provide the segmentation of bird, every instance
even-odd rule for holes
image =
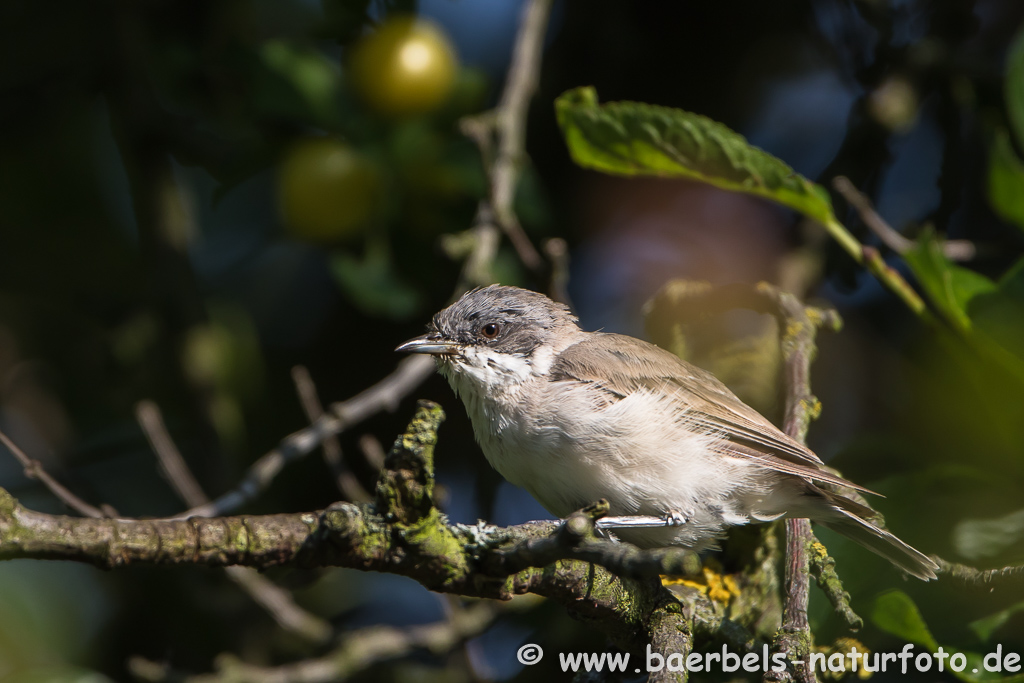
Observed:
[[[400,345],[395,351],[434,355],[437,368],[466,407],[476,440],[489,463],[506,480],[527,490],[544,508],[560,519],[602,498],[609,502],[609,514],[657,516],[673,521],[665,525],[615,529],[617,538],[643,548],[681,546],[699,552],[715,548],[730,527],[789,518],[807,518],[852,540],[883,557],[908,574],[926,581],[936,578],[937,563],[872,521],[874,509],[839,492],[841,488],[872,492],[829,471],[817,455],[739,399],[712,374],[651,343],[627,335],[584,331],[568,307],[532,290],[492,284],[469,292],[433,317],[427,332]]]

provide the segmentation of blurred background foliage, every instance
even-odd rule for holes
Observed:
[[[0,427],[83,497],[131,516],[166,516],[184,508],[159,472],[133,413],[138,400],[156,401],[188,463],[211,496],[231,489],[247,465],[305,422],[289,369],[305,364],[325,402],[346,399],[386,374],[396,362],[391,350],[445,304],[460,271],[456,236],[468,230],[487,183],[477,148],[459,133],[458,119],[493,106],[507,68],[520,0],[104,0],[93,2],[6,0],[0,14]],[[1024,562],[1024,161],[1024,6],[1017,0],[800,0],[789,3],[567,0],[555,4],[528,130],[527,161],[515,208],[533,242],[562,236],[570,243],[570,293],[586,328],[645,335],[643,307],[669,280],[775,282],[803,297],[830,301],[846,319],[842,333],[821,336],[813,385],[825,408],[810,437],[811,446],[848,477],[889,496],[876,504],[898,534],[924,551],[987,568]],[[106,574],[85,566],[18,561],[0,564],[0,678],[25,681],[126,679],[126,658],[138,654],[201,672],[223,651],[263,664],[286,661],[315,651],[287,634],[220,572],[198,568],[128,568]],[[614,178],[575,167],[555,121],[554,98],[579,85],[595,85],[603,102],[625,99],[683,108],[722,122],[826,188],[841,174],[871,196],[883,218],[915,243],[903,257],[882,248],[890,265],[918,284],[940,324],[925,325],[814,226],[767,201],[684,180]],[[858,637],[873,650],[894,651],[906,640],[976,651],[1024,651],[1024,589],[904,583],[885,562],[822,531],[859,612],[875,616]],[[375,667],[365,680],[465,680],[467,668],[500,680],[556,673],[554,656],[524,672],[513,656],[521,642],[541,642],[548,652],[603,649],[602,638],[549,605],[509,615],[459,654]],[[375,623],[414,624],[443,617],[439,599],[403,578],[337,571],[271,573],[306,607],[343,631]],[[480,457],[463,410],[436,377],[414,394],[447,406],[437,472],[453,520],[507,524],[548,516],[526,494],[501,483]],[[778,412],[775,351],[757,315],[733,314],[678,330],[653,307],[645,329],[717,370],[769,415]],[[316,510],[339,497],[323,461],[310,457],[288,468],[249,511]],[[346,459],[367,487],[376,476],[357,444],[366,433],[388,444],[412,410],[410,401],[341,438]],[[62,507],[6,457],[0,459],[0,483],[30,507],[59,513]],[[546,282],[502,246],[492,270],[501,282],[544,289]],[[821,645],[845,634],[824,599],[812,594],[812,619]],[[836,214],[864,244],[883,246],[845,202],[835,200]],[[946,237],[974,242],[976,257],[956,265],[941,252]]]

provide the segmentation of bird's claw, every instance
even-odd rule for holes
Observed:
[[[665,520],[666,526],[675,527],[684,525],[688,522],[686,518],[679,510],[668,510],[665,516]]]

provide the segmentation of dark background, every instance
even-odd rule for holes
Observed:
[[[440,235],[467,230],[486,185],[476,149],[457,132],[457,118],[492,106],[503,82],[520,7],[516,0],[436,0],[400,3],[230,0],[84,3],[7,0],[0,11],[0,427],[82,497],[130,516],[162,516],[182,511],[134,419],[135,402],[150,398],[160,406],[178,446],[210,495],[230,490],[247,465],[305,422],[289,373],[294,364],[307,365],[324,402],[346,399],[385,375],[395,365],[394,345],[417,333],[451,295],[460,267],[438,247]],[[1024,16],[1019,1],[624,2],[575,0],[556,3],[528,128],[530,156],[516,208],[533,242],[563,236],[571,246],[570,292],[585,327],[645,335],[641,306],[670,278],[798,283],[806,295],[838,306],[847,324],[839,335],[822,334],[812,382],[825,410],[810,432],[810,445],[847,477],[889,496],[877,503],[894,532],[925,552],[988,567],[1021,562],[1024,400],[936,340],[897,300],[810,226],[773,204],[687,182],[607,178],[572,165],[555,122],[552,101],[567,88],[593,84],[603,101],[627,99],[683,108],[721,121],[825,186],[841,173],[872,196],[884,218],[913,238],[927,222],[951,238],[971,239],[984,248],[970,267],[996,278],[1022,254],[1022,233],[996,217],[985,198],[989,145],[1005,119],[1003,58]],[[69,564],[12,561],[0,564],[0,678],[19,680],[126,679],[125,659],[136,654],[204,672],[221,651],[269,664],[309,655],[219,571],[191,567],[102,570]],[[434,113],[402,122],[375,117],[352,92],[343,64],[353,36],[397,9],[433,17],[453,39],[463,68],[457,97]],[[275,200],[275,168],[290,143],[321,131],[340,136],[377,161],[387,181],[387,208],[363,236],[326,244],[298,240],[282,226]],[[375,480],[356,443],[370,433],[387,446],[411,415],[414,397],[434,398],[448,411],[437,456],[448,511],[456,521],[507,524],[548,516],[528,495],[499,482],[476,448],[462,408],[441,379],[433,378],[393,413],[375,417],[341,437],[346,456],[367,487]],[[938,642],[976,651],[1024,651],[1024,612],[1011,617],[985,644],[967,624],[1024,600],[1020,587],[998,592],[904,581],[884,561],[823,533],[857,609],[867,617],[878,593],[895,586],[911,594]],[[377,623],[411,624],[442,618],[442,602],[408,579],[338,570],[270,573],[341,630]],[[501,679],[554,672],[521,669],[513,655],[521,642],[541,642],[547,651],[602,649],[603,638],[547,604],[503,619],[473,646],[478,669]],[[315,455],[289,467],[246,512],[316,510],[339,498],[323,461]],[[337,81],[330,111],[318,112],[262,57],[273,40],[330,69]],[[372,298],[338,273],[381,239],[388,244],[387,266],[369,286],[396,295]],[[29,507],[60,513],[62,505],[24,476],[13,457],[1,457],[0,483]],[[462,680],[441,661],[424,657],[367,672],[365,680]],[[1016,514],[995,526],[999,539],[966,558],[955,534],[978,537],[963,521]],[[495,269],[506,283],[543,288],[505,246]],[[819,644],[844,633],[817,592],[811,612]],[[894,651],[903,644],[870,623],[858,637],[873,650]],[[840,201],[839,216],[864,242],[876,242]],[[794,275],[792,255],[810,255],[811,277]],[[186,225],[170,240],[160,226]]]

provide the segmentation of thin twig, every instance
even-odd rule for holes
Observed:
[[[876,248],[864,245],[840,222],[833,215],[821,223],[831,236],[857,263],[863,266],[902,301],[909,309],[923,321],[935,325],[938,321],[922,298],[897,270],[889,266]]]
[[[296,604],[290,594],[251,567],[231,566],[225,568],[226,575],[244,590],[253,600],[267,611],[282,628],[299,635],[314,643],[325,643],[331,638],[333,631],[328,623],[304,610]],[[207,504],[210,500],[186,464],[166,427],[158,406],[153,401],[140,401],[136,407],[136,416],[157,457],[159,465],[178,495],[188,506],[195,507]]]
[[[551,298],[573,308],[568,291],[569,269],[569,250],[566,241],[561,238],[550,238],[544,242],[543,247],[545,254],[551,263],[550,292]]]
[[[379,440],[373,434],[363,434],[359,439],[358,443],[365,459],[374,471],[378,471],[383,468],[386,455],[385,450]]]
[[[264,490],[286,464],[308,454],[323,442],[382,410],[392,410],[434,371],[434,362],[426,356],[414,355],[401,361],[392,373],[374,385],[345,402],[332,404],[330,411],[307,427],[285,438],[277,448],[263,455],[249,469],[237,487],[205,505],[196,506],[182,514],[180,518],[224,515],[236,510]],[[525,11],[517,37],[508,78],[497,110],[476,118],[478,122],[490,122],[498,133],[498,152],[489,175],[492,179],[492,204],[514,219],[513,198],[524,143],[527,107],[538,80],[543,38],[552,0],[531,0]],[[487,218],[496,211],[481,203],[473,233],[475,239],[455,291],[456,295],[475,285],[488,283],[491,263],[497,251],[494,221]],[[531,244],[527,249],[510,232],[510,238],[517,247],[520,257],[529,268],[540,264],[540,260]],[[463,123],[463,129],[475,130],[472,124]]]
[[[208,502],[208,498],[195,478],[169,434],[158,406],[152,401],[145,400],[136,403],[136,418],[156,456],[161,470],[181,499],[191,508]]]
[[[829,600],[837,614],[841,617],[851,630],[858,631],[863,625],[863,619],[854,612],[850,604],[850,595],[844,589],[835,568],[835,560],[828,555],[827,548],[811,533],[812,544],[810,548],[810,571],[817,581],[819,586]]]
[[[89,504],[74,494],[55,479],[46,471],[40,462],[28,456],[4,433],[0,430],[0,442],[10,451],[23,467],[24,474],[29,478],[39,481],[59,499],[72,509],[84,516],[96,518],[103,518],[107,516],[100,509]]]
[[[954,579],[970,585],[985,586],[1008,582],[1014,582],[1019,583],[1024,581],[1024,565],[1010,566],[987,570],[981,570],[962,564],[947,561],[933,554],[931,558],[939,564],[938,573],[948,575]]]
[[[393,410],[403,398],[426,379],[434,370],[433,360],[427,356],[414,355],[402,360],[394,371],[374,385],[346,401],[332,405],[331,410],[309,426],[286,437],[278,446],[261,457],[250,467],[238,486],[209,503],[193,507],[175,518],[220,516],[232,512],[261,493],[288,463],[306,455],[318,447],[326,437],[336,435],[382,410]]]
[[[505,87],[496,110],[464,122],[463,129],[480,145],[482,154],[487,157],[490,149],[486,128],[492,127],[497,139],[497,153],[489,172],[490,186],[490,202],[496,221],[509,238],[524,265],[533,270],[539,269],[542,263],[541,257],[522,229],[513,207],[518,182],[525,157],[526,122],[528,107],[538,83],[543,44],[552,0],[530,0],[524,7]]]
[[[792,680],[804,683],[814,683],[816,679],[814,669],[807,664],[812,639],[807,616],[809,593],[809,550],[813,537],[809,519],[786,519],[786,557],[784,579],[783,621],[774,643],[775,651],[786,654],[793,669],[781,673],[769,672],[764,678],[774,680]],[[803,304],[792,295],[782,292],[766,283],[760,283],[757,288],[758,292],[775,303],[780,320],[781,346],[783,350],[786,396],[783,430],[788,435],[801,443],[805,441],[809,424],[816,412],[817,400],[810,392],[810,371],[816,327]]]
[[[869,198],[857,189],[849,179],[844,176],[838,176],[833,181],[833,186],[857,212],[866,226],[876,234],[884,244],[898,254],[903,254],[915,247],[915,242],[905,237],[886,222],[873,207]],[[943,253],[952,260],[965,261],[973,259],[976,255],[977,249],[974,243],[967,240],[947,240],[942,245]]]
[[[225,572],[230,579],[239,586],[285,630],[298,635],[313,643],[322,644],[329,642],[333,634],[333,629],[328,622],[300,607],[295,601],[290,592],[279,586],[254,568],[241,566],[230,566],[225,568]]]
[[[379,662],[396,659],[418,650],[425,650],[435,655],[446,654],[466,640],[483,632],[493,622],[498,610],[491,602],[479,602],[454,614],[447,621],[401,629],[389,626],[373,626],[347,634],[338,647],[321,656],[279,666],[259,666],[246,663],[230,655],[221,655],[216,662],[217,672],[186,677],[176,674],[167,665],[136,657],[129,660],[129,669],[134,676],[145,681],[180,681],[184,683],[215,683],[219,681],[249,681],[253,683],[324,683],[343,680]]]
[[[353,473],[346,467],[340,443],[336,436],[330,435],[324,439],[321,445],[324,460],[333,473],[337,487],[346,500],[357,502],[368,502],[372,497],[360,483]],[[292,376],[300,402],[309,422],[315,422],[323,416],[324,412],[316,387],[306,366],[298,365],[292,368]]]

